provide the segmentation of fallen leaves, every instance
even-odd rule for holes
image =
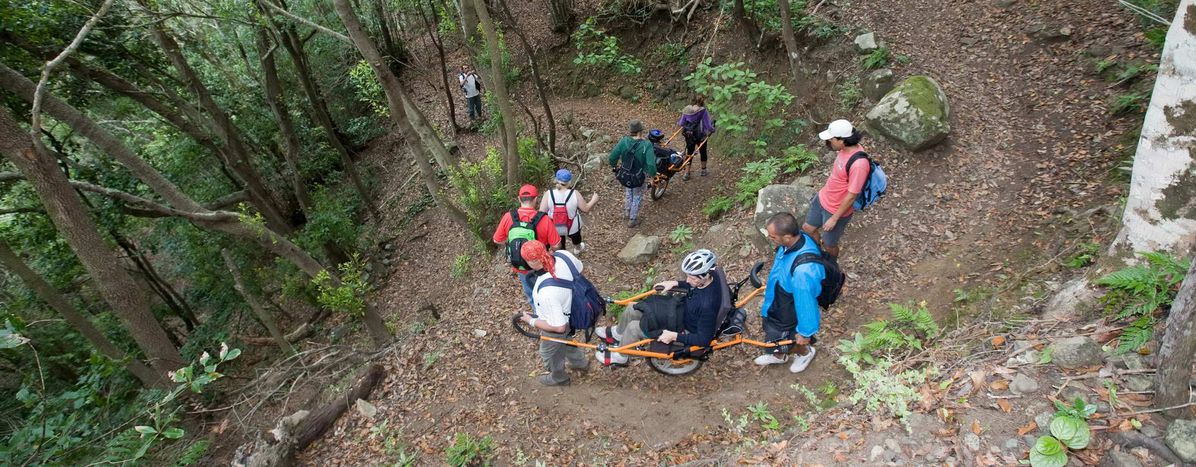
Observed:
[[[997,404],[1004,413],[1010,413],[1012,409],[1011,404],[1007,400],[1003,399],[998,399],[996,402]]]
[[[999,348],[1003,346],[1006,342],[1006,338],[1002,336],[994,336],[990,341],[991,345],[995,348]]]
[[[973,433],[977,435],[979,435],[982,433],[983,429],[978,420],[973,420],[970,428]]]
[[[1037,429],[1039,427],[1035,421],[1031,421],[1025,425],[1018,428],[1017,432],[1018,436],[1024,436],[1029,433]]]

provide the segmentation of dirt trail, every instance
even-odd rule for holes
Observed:
[[[495,258],[474,258],[468,278],[451,278],[448,267],[470,242],[433,209],[396,232],[399,253],[387,285],[373,297],[405,340],[388,366],[388,379],[376,396],[379,413],[374,423],[352,413],[337,423],[337,429],[302,455],[303,463],[333,465],[376,463],[383,448],[367,438],[367,427],[386,418],[395,435],[435,464],[455,432],[494,436],[502,459],[512,460],[520,453],[556,464],[629,460],[633,465],[662,460],[664,455],[717,451],[723,408],[738,414],[750,403],[766,401],[778,416],[801,414],[803,403],[790,385],[797,382],[812,388],[843,378],[832,345],[859,325],[887,313],[886,303],[925,300],[939,314],[950,310],[954,289],[994,285],[1044,262],[1063,248],[1062,230],[1072,211],[1112,203],[1120,191],[1102,186],[1117,158],[1110,137],[1124,131],[1130,122],[1108,118],[1104,101],[1118,90],[1090,84],[1095,79],[1082,49],[1096,45],[1129,54],[1141,53],[1130,16],[1090,1],[1072,0],[999,7],[989,1],[899,1],[859,0],[837,14],[852,19],[853,26],[873,31],[896,53],[909,55],[913,62],[897,69],[899,77],[927,73],[944,87],[951,103],[953,132],[947,144],[913,155],[871,138],[865,142],[893,179],[891,192],[880,204],[852,220],[842,263],[852,277],[848,292],[827,316],[821,351],[808,371],[795,377],[779,366],[761,369],[749,363],[755,354],[744,348],[722,351],[693,376],[669,378],[652,372],[642,364],[612,371],[595,367],[565,388],[542,388],[533,379],[541,370],[533,342],[510,331],[508,321],[523,299],[517,283]],[[638,287],[647,271],[619,263],[613,256],[633,232],[621,225],[622,193],[605,169],[587,178],[583,192],[598,191],[603,201],[586,219],[586,272],[606,294]],[[695,237],[708,227],[699,209],[721,186],[732,190],[742,162],[712,154],[712,176],[674,184],[661,202],[645,201],[644,223],[637,232],[665,237],[677,224],[695,225]],[[553,106],[559,117],[571,112],[580,124],[617,137],[630,116],[642,117],[649,127],[671,128],[674,110],[648,104],[634,104],[606,95],[590,99],[557,98]],[[394,228],[415,196],[401,192],[388,205],[389,218],[380,229]],[[677,255],[664,248],[653,262],[661,279],[674,276]],[[1071,36],[1046,40],[1027,36],[1026,29],[1041,23],[1056,30],[1067,25]],[[750,258],[729,259],[731,277],[741,277],[749,263],[771,255],[756,251]],[[482,135],[465,133],[458,141],[465,154],[480,154]],[[409,176],[408,168],[391,168],[382,175],[383,186],[398,186]],[[437,304],[443,319],[434,323],[413,312],[425,303]],[[384,168],[400,146],[376,147],[373,161]],[[741,228],[751,213],[738,213],[720,222]],[[855,55],[847,55],[836,71],[858,70]],[[587,439],[583,449],[555,441]],[[732,41],[715,47],[733,50],[740,45]],[[847,117],[859,120],[864,108]],[[756,333],[758,317],[748,325]]]

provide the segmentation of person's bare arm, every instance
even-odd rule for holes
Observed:
[[[841,203],[835,213],[823,224],[822,229],[824,231],[830,231],[834,229],[838,220],[842,218],[843,216],[852,205],[859,194],[849,192],[846,198]]]
[[[584,213],[588,213],[597,202],[599,197],[597,193],[594,193],[588,201],[586,201],[583,196],[581,200],[578,204],[578,209]]]

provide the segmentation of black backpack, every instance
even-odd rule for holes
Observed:
[[[616,179],[624,186],[628,188],[637,188],[643,185],[646,177],[644,170],[644,162],[636,150],[644,140],[636,140],[631,146],[631,148],[625,151],[621,156],[620,165],[616,171]]]
[[[683,132],[685,137],[688,142],[698,142],[704,135],[702,127],[702,120],[695,118],[696,119],[687,120],[683,125]]]
[[[821,290],[817,300],[820,307],[827,309],[837,301],[846,282],[846,276],[840,268],[835,258],[825,254],[805,253],[798,256],[792,264],[790,274],[792,274],[798,266],[808,263],[819,263],[825,268],[825,276],[821,283]]]
[[[542,219],[547,215],[543,212],[537,212],[530,221],[526,222],[520,221],[517,207],[509,212],[512,223],[507,232],[508,235],[506,251],[510,264],[517,269],[525,271],[530,270],[530,267],[523,258],[520,251],[523,244],[528,241],[536,239],[536,230]]]

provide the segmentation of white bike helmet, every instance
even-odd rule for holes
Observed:
[[[706,249],[699,249],[687,255],[683,260],[681,266],[682,272],[689,275],[700,276],[707,274],[715,265],[716,257],[714,253]]]

